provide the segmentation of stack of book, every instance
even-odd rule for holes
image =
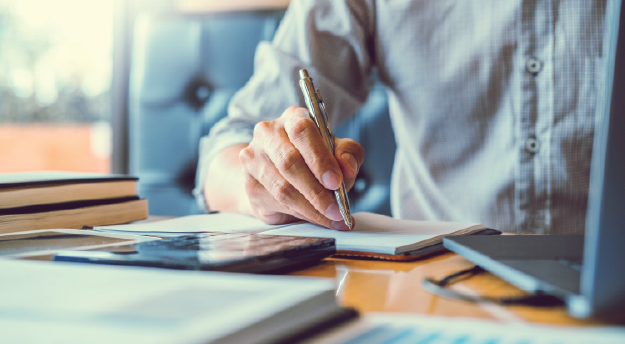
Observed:
[[[136,193],[136,185],[138,178],[122,175],[70,172],[46,172],[4,173],[0,175],[0,233],[6,233],[40,229],[65,228],[71,229],[86,226],[97,226],[126,223],[147,218],[148,214],[147,200],[139,198]]]

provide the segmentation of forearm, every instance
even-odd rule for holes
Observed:
[[[249,207],[249,201],[244,186],[244,175],[242,166],[239,160],[239,152],[248,145],[246,144],[236,144],[225,149],[217,155],[210,164],[206,178],[204,193],[207,204],[211,211],[218,211],[251,214]]]

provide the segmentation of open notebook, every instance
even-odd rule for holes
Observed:
[[[365,257],[390,260],[411,260],[445,250],[442,245],[442,238],[452,235],[501,234],[498,230],[486,229],[483,225],[451,222],[434,222],[393,219],[387,216],[369,213],[357,213],[353,215],[356,221],[356,226],[352,231],[342,232],[328,229],[320,226],[305,222],[282,225],[269,225],[249,216],[225,213],[216,214],[196,215],[149,223],[95,227],[94,230],[105,232],[162,236],[184,235],[207,232],[236,233],[250,233],[270,235],[280,235],[336,238],[337,256]]]

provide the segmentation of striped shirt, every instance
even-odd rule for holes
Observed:
[[[323,93],[331,124],[335,127],[362,106],[367,97],[371,70],[375,67],[388,95],[390,114],[397,146],[391,186],[391,206],[394,217],[405,219],[475,222],[507,232],[557,234],[584,232],[595,115],[601,77],[605,0],[530,1],[470,0],[293,0],[272,42],[261,42],[256,51],[254,76],[231,100],[228,116],[216,125],[200,144],[200,159],[195,193],[199,203],[206,208],[202,193],[207,167],[214,156],[228,146],[251,141],[255,123],[276,118],[289,106],[304,104],[299,92],[297,70],[306,67]]]

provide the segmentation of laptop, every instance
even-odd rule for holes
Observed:
[[[444,238],[444,246],[528,292],[544,292],[558,297],[566,302],[568,311],[572,316],[584,318],[592,317],[613,321],[625,321],[625,270],[623,266],[625,262],[625,19],[625,9],[618,0],[608,2],[604,43],[605,69],[604,99],[600,99],[606,106],[598,106],[595,135],[593,150],[585,236],[560,235],[556,236],[473,236]]]

